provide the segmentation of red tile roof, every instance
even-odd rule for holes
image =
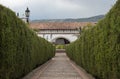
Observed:
[[[58,30],[56,29],[60,30],[59,29],[63,30],[68,29],[76,29],[80,27],[82,28],[90,24],[93,25],[97,24],[95,23],[97,22],[32,22],[34,23],[30,23],[30,28],[34,29],[47,30],[53,29],[54,30]]]

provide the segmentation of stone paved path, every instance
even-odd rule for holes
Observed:
[[[22,79],[91,79],[89,78],[82,78],[79,73],[80,72],[76,72],[78,71],[70,64],[70,60],[68,58],[65,53],[56,53],[56,56],[46,65],[41,69],[42,68],[38,69],[36,70],[38,71],[33,72],[32,75],[28,76]]]

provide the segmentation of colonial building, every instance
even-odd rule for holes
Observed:
[[[87,22],[41,22],[37,23],[32,23],[30,24],[30,28],[31,28],[37,31],[38,36],[42,37],[43,38],[44,38],[50,42],[54,43],[55,44],[67,44],[73,42],[79,37],[81,31],[81,27],[82,28],[88,25],[89,24],[95,25],[95,23],[91,22],[93,23]]]

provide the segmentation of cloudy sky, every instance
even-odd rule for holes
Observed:
[[[106,14],[114,4],[115,4],[116,0],[0,0],[0,4],[4,5],[4,6],[8,7],[14,11],[14,12],[18,12],[20,13],[20,17],[24,17],[24,12],[27,6],[28,6],[31,12],[30,18],[33,20],[38,19],[56,19],[73,18],[82,18],[89,17],[97,15]]]

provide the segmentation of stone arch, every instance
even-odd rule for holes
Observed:
[[[55,44],[69,44],[70,42],[70,40],[64,37],[57,37],[55,38],[51,41]]]

